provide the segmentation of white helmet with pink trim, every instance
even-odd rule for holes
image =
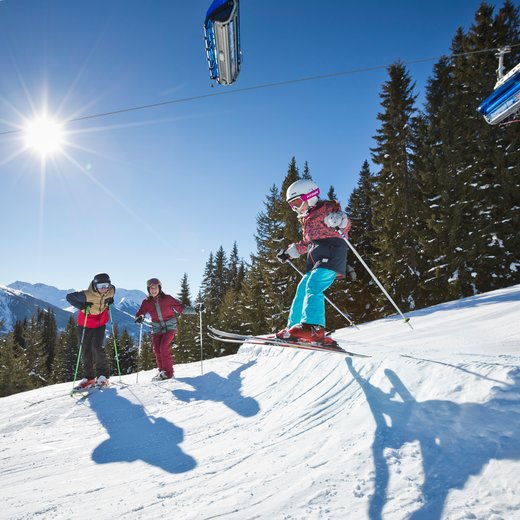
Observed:
[[[320,192],[319,187],[311,179],[301,179],[296,181],[289,186],[286,193],[286,201],[290,204],[293,209],[297,210],[305,202],[307,202],[310,209],[317,204]]]

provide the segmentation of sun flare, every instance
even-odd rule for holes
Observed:
[[[34,151],[44,157],[62,152],[64,143],[64,136],[63,125],[45,116],[43,116],[30,121],[27,125],[24,132],[26,147]]]

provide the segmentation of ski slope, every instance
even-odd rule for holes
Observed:
[[[336,333],[352,350],[372,354],[371,359],[347,358],[333,354],[244,345],[236,355],[204,362],[202,376],[200,363],[176,366],[176,382],[151,383],[153,371],[114,379],[112,387],[83,398],[70,398],[70,382],[0,399],[0,475],[1,519],[145,518],[206,519],[383,519],[520,520],[520,285],[410,313],[413,331],[398,318],[381,320]]]

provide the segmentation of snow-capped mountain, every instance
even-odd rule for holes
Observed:
[[[2,517],[10,520],[82,518],[87,514],[98,518],[204,520],[212,519],[399,520],[518,520],[520,514],[520,285],[409,313],[413,331],[398,318],[385,319],[338,331],[334,336],[355,351],[372,355],[371,359],[349,358],[337,354],[244,344],[236,355],[204,361],[202,375],[200,362],[176,366],[176,380],[153,384],[154,371],[114,378],[109,388],[75,400],[69,396],[71,382],[0,398],[1,477]]]
[[[18,290],[0,285],[0,322],[3,321],[3,325],[0,329],[0,333],[5,333],[11,331],[17,321],[21,321],[25,319],[29,319],[37,313],[38,309],[50,309],[55,313],[56,321],[59,330],[64,330],[70,317],[70,313],[57,306],[49,302],[30,295]]]
[[[17,321],[33,315],[37,308],[46,308],[50,306],[57,315],[59,310],[60,319],[56,321],[60,330],[64,329],[71,313],[77,311],[66,301],[66,295],[76,289],[63,290],[41,283],[33,284],[21,281],[17,281],[5,287],[0,285],[0,320],[4,320],[4,326],[0,332],[9,332]],[[138,329],[134,323],[135,314],[146,294],[139,290],[131,290],[116,288],[115,302],[112,313],[114,324],[117,324],[120,330],[127,329],[128,333],[135,338],[138,334]]]

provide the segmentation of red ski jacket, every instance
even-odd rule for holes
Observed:
[[[66,297],[67,301],[76,308],[80,309],[78,314],[77,321],[78,326],[89,328],[98,328],[104,326],[109,320],[109,311],[105,301],[109,298],[113,298],[115,294],[115,288],[112,284],[107,292],[102,295],[95,288],[92,281],[87,290],[70,293]],[[82,309],[85,303],[90,303],[88,314]]]
[[[179,301],[170,295],[161,292],[155,299],[151,295],[144,300],[136,314],[136,317],[143,315],[149,314],[152,320],[152,333],[163,333],[172,330],[176,330],[177,326],[177,316],[192,308],[186,307]],[[158,306],[161,315],[159,315]]]

